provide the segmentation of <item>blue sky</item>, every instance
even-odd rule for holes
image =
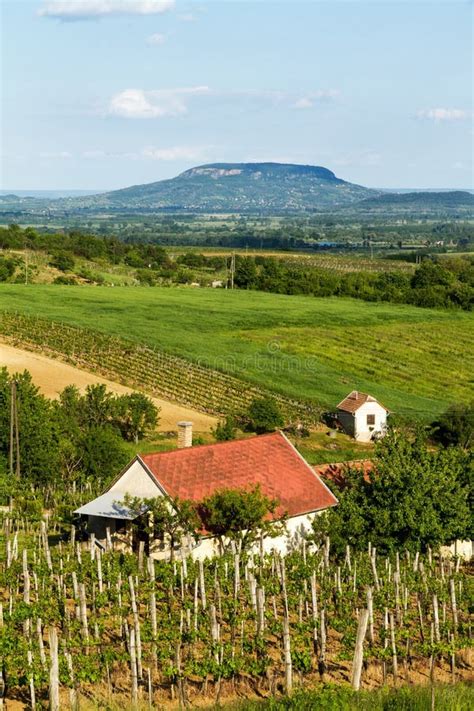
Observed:
[[[324,165],[343,178],[369,186],[447,188],[469,187],[472,183],[472,3],[459,0],[413,2],[316,0],[183,2],[168,0],[2,0],[2,131],[1,188],[6,189],[111,189],[168,178],[194,165],[207,162],[269,160]]]

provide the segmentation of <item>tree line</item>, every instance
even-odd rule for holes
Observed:
[[[240,289],[253,289],[275,293],[309,295],[321,297],[336,296],[349,297],[372,301],[386,301],[396,303],[407,303],[422,307],[446,308],[451,307],[472,310],[474,303],[474,257],[470,256],[437,259],[427,257],[411,275],[398,271],[377,273],[365,272],[339,272],[319,268],[286,264],[280,260],[270,257],[258,256],[254,257],[237,255],[234,283]]]
[[[471,254],[452,257],[420,254],[421,264],[412,275],[396,270],[378,273],[365,271],[343,272],[305,265],[289,264],[273,257],[236,255],[233,284],[238,288],[286,294],[311,295],[320,297],[335,296],[350,297],[370,301],[383,301],[412,304],[421,307],[473,309],[474,304],[474,258]],[[51,254],[50,264],[65,274],[56,278],[56,283],[73,284],[77,281],[71,273],[75,267],[75,257],[81,257],[88,260],[102,260],[112,264],[124,264],[135,270],[134,275],[139,283],[150,286],[166,283],[188,284],[200,279],[193,270],[218,273],[228,268],[228,260],[225,255],[209,256],[192,252],[182,254],[173,259],[163,247],[155,244],[127,244],[113,237],[102,238],[75,232],[64,234],[41,234],[30,228],[23,230],[16,225],[0,229],[0,249],[27,249],[45,251]],[[0,281],[11,281],[22,260],[18,256],[0,257]],[[78,276],[87,280],[100,281],[100,277],[83,268],[78,271]]]
[[[39,515],[44,506],[61,506],[62,493],[73,492],[86,485],[98,490],[130,460],[130,451],[125,442],[136,442],[157,426],[159,411],[145,394],[135,393],[114,396],[103,384],[89,385],[82,395],[75,386],[67,386],[60,394],[58,400],[50,400],[41,394],[27,371],[10,376],[4,367],[0,372],[0,501],[6,506],[13,495],[17,507],[23,507],[33,515]]]

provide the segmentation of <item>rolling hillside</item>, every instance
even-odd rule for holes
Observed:
[[[41,286],[1,285],[1,309],[31,314],[133,340],[214,368],[293,398],[306,399],[328,408],[334,407],[352,388],[370,392],[392,410],[430,421],[453,402],[467,402],[472,392],[473,355],[473,314],[380,303],[368,303],[346,299],[287,296],[246,291],[200,290],[158,288],[148,289]]]

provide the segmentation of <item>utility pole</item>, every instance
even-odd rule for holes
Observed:
[[[13,465],[14,431],[14,414],[15,404],[14,406],[15,398],[15,382],[16,381],[12,380],[10,390],[10,432],[9,455],[9,470],[10,476],[13,476]]]
[[[20,468],[20,442],[19,435],[18,412],[18,405],[16,381],[12,379],[11,385],[10,421],[10,436],[9,459],[9,471],[11,476],[13,476],[14,470],[14,459],[15,461],[15,473],[17,478],[20,478],[21,471]],[[14,448],[16,451],[16,455],[14,458]]]
[[[231,257],[230,268],[230,288],[234,290],[234,285],[235,265],[235,253],[232,253]]]

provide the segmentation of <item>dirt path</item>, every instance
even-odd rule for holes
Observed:
[[[26,369],[31,373],[33,381],[44,395],[51,398],[56,398],[61,390],[68,385],[73,384],[83,391],[88,384],[103,383],[112,391],[118,394],[129,393],[134,390],[127,387],[53,359],[8,345],[0,342],[0,368],[6,366],[9,372],[20,372]],[[176,430],[176,423],[181,420],[192,420],[195,432],[208,432],[217,422],[216,418],[168,401],[152,397],[153,402],[161,409],[158,431],[169,431]]]

